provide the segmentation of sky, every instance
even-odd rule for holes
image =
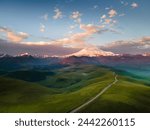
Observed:
[[[135,54],[144,53],[150,53],[150,25],[149,27],[150,19],[149,10],[150,0],[0,0],[0,53],[5,53],[15,55],[22,53],[29,53],[43,55],[45,51],[45,55],[62,55],[67,53],[71,53],[78,50],[88,47],[96,46],[106,51],[111,51],[115,53],[131,53]],[[13,46],[13,50],[10,48]],[[54,51],[55,49],[55,53],[51,53]]]

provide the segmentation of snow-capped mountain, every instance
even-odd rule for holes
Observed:
[[[79,57],[84,56],[92,57],[103,56],[114,56],[118,54],[114,54],[114,53],[101,50],[95,47],[87,47],[89,48],[85,48],[81,50],[78,52],[68,55],[66,55],[66,57],[75,56]]]
[[[143,56],[150,56],[150,53],[144,53]]]

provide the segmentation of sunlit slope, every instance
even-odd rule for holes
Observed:
[[[57,85],[57,86],[61,85],[61,87],[53,87],[49,88],[42,85],[38,85],[38,83],[35,83],[27,82],[19,80],[7,78],[0,78],[0,85],[1,83],[0,89],[1,93],[0,94],[0,112],[69,112],[77,107],[87,101],[98,93],[106,86],[112,82],[113,82],[114,78],[114,76],[113,72],[108,69],[103,68],[94,66],[88,66],[84,65],[86,66],[74,67],[59,70],[58,75],[57,73],[54,77],[50,77],[53,79],[47,81],[51,86],[53,85]],[[66,79],[60,83],[61,82],[56,82],[62,78],[62,77]],[[80,82],[74,82],[76,78],[80,78]],[[44,84],[45,80],[44,82],[40,84]],[[75,83],[73,85],[72,82],[73,82]],[[70,78],[70,83],[69,81]],[[67,80],[68,82],[65,81]]]
[[[71,65],[66,67],[54,70],[52,76],[49,72],[40,72],[37,69],[39,76],[37,77],[41,77],[41,73],[44,74],[44,80],[30,80],[35,78],[36,71],[29,71],[23,74],[23,78],[17,70],[17,77],[15,72],[11,72],[7,75],[1,76],[0,79],[0,112],[70,112],[80,106],[94,97],[100,92],[107,86],[113,82],[115,77],[115,72],[118,76],[118,82],[106,91],[104,94],[81,110],[78,112],[150,112],[150,89],[148,80],[144,79],[144,80],[127,73],[122,74],[115,70],[103,67],[92,65]],[[32,75],[28,75],[32,72]],[[29,79],[24,82],[27,78]],[[22,73],[25,71],[20,72]]]
[[[79,112],[150,112],[150,88],[148,85],[144,85],[142,81],[141,84],[139,81],[137,82],[134,80],[128,77],[118,76],[119,81],[105,93],[92,103],[84,108]]]
[[[42,105],[44,105],[42,110],[40,111],[47,112],[69,112],[77,107],[81,105],[85,102],[87,101],[97,94],[106,86],[111,83],[114,79],[113,73],[108,73],[102,78],[98,78],[92,81],[91,82],[89,85],[83,86],[83,87],[79,89],[74,91],[68,92],[61,94],[55,95],[48,97]]]

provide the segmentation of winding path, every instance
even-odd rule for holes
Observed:
[[[114,72],[115,77],[114,81],[110,84],[107,86],[95,96],[91,99],[80,106],[70,112],[71,113],[75,113],[79,111],[81,109],[88,105],[95,100],[105,92],[111,87],[112,87],[112,85],[116,84],[118,81],[117,76]]]

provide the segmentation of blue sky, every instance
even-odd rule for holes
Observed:
[[[97,45],[101,46],[114,41],[136,39],[144,37],[149,36],[150,32],[150,27],[149,25],[150,21],[149,10],[150,0],[0,0],[0,27],[1,29],[0,34],[0,38],[14,42],[26,43],[27,42],[49,42],[55,44],[53,40],[57,41],[56,44],[60,43],[65,38],[69,39],[70,37],[74,38],[74,35],[82,34],[82,32],[88,33],[82,41],[86,42],[90,44]],[[92,28],[96,29],[96,32],[90,32]],[[13,33],[8,34],[8,30]],[[109,14],[110,11],[113,14]],[[103,27],[99,29],[102,25]]]

